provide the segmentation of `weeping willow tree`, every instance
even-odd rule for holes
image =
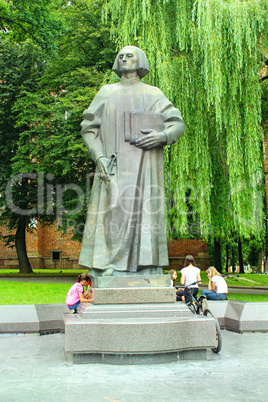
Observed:
[[[268,46],[268,0],[106,0],[103,17],[112,21],[112,29],[111,34],[118,48],[130,44],[142,48],[148,56],[151,71],[147,79],[149,84],[158,86],[181,111],[187,127],[186,131],[177,144],[165,150],[168,228],[170,236],[175,232],[177,236],[186,236],[190,232],[201,237],[227,238],[233,233],[240,237],[259,236],[263,235],[263,171],[261,109],[261,90],[258,73],[264,64]]]

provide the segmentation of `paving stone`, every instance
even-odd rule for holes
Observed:
[[[15,332],[19,333],[20,332],[39,332],[39,320],[36,311],[35,306],[31,305],[9,305],[7,306],[0,306],[0,332],[4,333]]]

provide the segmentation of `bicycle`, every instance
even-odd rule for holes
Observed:
[[[222,338],[220,330],[220,328],[218,320],[209,309],[206,296],[200,296],[196,298],[192,293],[190,287],[191,286],[199,283],[203,281],[197,281],[187,286],[183,285],[179,286],[175,286],[176,289],[185,289],[185,298],[187,307],[188,307],[193,314],[203,315],[208,317],[212,317],[215,321],[216,333],[216,337],[217,343],[216,347],[210,349],[215,353],[219,353],[222,347]]]

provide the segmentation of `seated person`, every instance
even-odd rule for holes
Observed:
[[[227,299],[228,289],[226,282],[219,272],[217,271],[215,267],[210,267],[206,270],[209,280],[208,289],[203,290],[201,294],[201,296],[205,296],[209,300],[225,300]]]
[[[177,271],[173,269],[172,269],[168,271],[168,273],[171,277],[171,285],[172,287],[175,286],[175,282],[177,278]]]
[[[198,284],[196,283],[192,285],[194,282],[201,281],[200,269],[199,268],[195,266],[195,261],[193,256],[188,254],[185,258],[184,267],[180,272],[181,272],[181,281],[180,279],[181,284],[186,286],[187,288],[182,289],[178,289],[176,293],[177,297],[177,301],[181,300],[186,302],[187,304],[190,300],[189,293],[190,292],[195,296],[197,295],[198,291]]]
[[[181,288],[176,290],[176,301],[184,301],[185,303],[185,292],[188,293],[184,288]],[[177,278],[177,271],[173,269],[172,269],[168,271],[168,273],[171,277],[171,285],[172,287],[175,286],[175,281]]]

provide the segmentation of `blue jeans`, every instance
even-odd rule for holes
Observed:
[[[202,291],[201,296],[206,296],[207,300],[226,300],[228,296],[222,293],[218,293],[214,291],[206,289]]]
[[[80,301],[78,301],[78,302],[71,306],[68,306],[69,309],[73,309],[76,310],[80,303]]]

